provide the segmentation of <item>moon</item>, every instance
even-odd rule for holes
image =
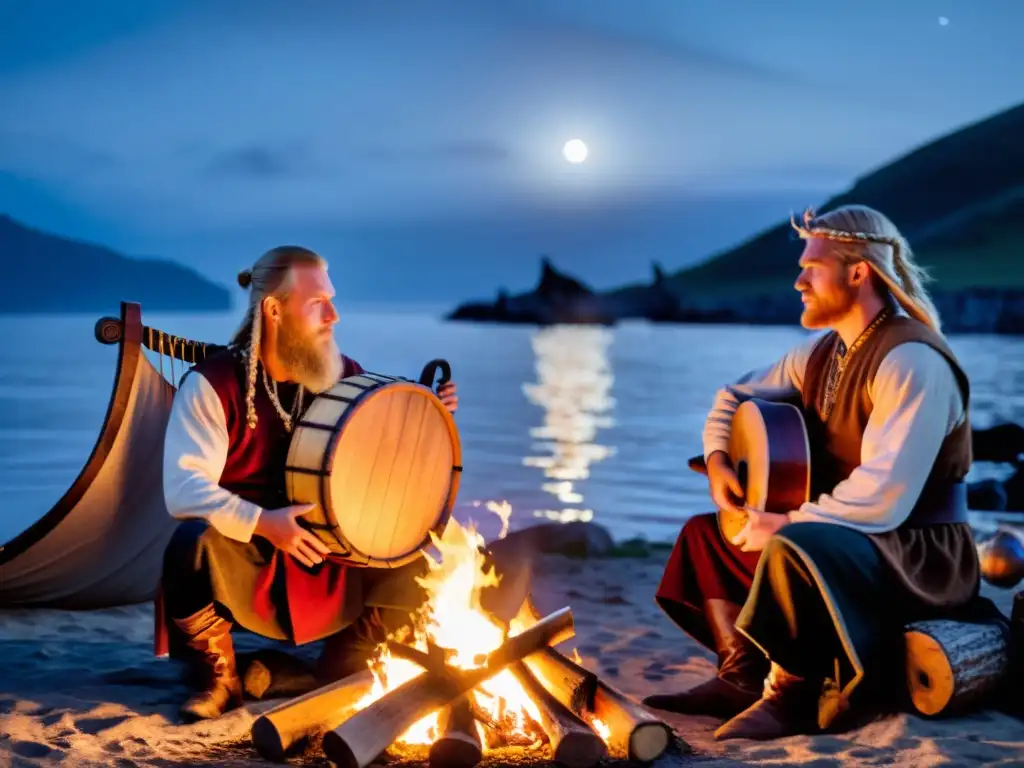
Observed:
[[[568,162],[576,164],[582,163],[587,159],[588,153],[588,146],[580,139],[573,138],[566,142],[563,148],[563,155]]]
[[[938,22],[940,26],[948,26],[949,24],[949,18],[944,16],[940,16],[938,19]]]

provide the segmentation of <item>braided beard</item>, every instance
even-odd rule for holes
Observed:
[[[277,356],[289,371],[290,377],[314,394],[322,392],[337,383],[342,373],[341,354],[333,334],[327,336],[305,333],[285,314],[281,324],[277,340]]]

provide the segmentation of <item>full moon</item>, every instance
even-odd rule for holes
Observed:
[[[585,143],[579,139],[571,139],[565,143],[563,150],[563,154],[567,161],[576,164],[584,162],[588,155],[588,149]]]

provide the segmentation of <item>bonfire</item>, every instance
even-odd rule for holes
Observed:
[[[482,607],[482,593],[499,584],[499,577],[487,563],[485,541],[472,524],[466,527],[452,519],[442,537],[432,539],[437,556],[424,552],[429,568],[421,583],[428,596],[413,629],[380,645],[364,672],[304,695],[264,714],[253,727],[253,744],[264,757],[280,760],[300,741],[321,737],[323,750],[335,765],[363,768],[387,750],[414,756],[427,749],[431,765],[470,768],[490,752],[511,748],[543,760],[585,768],[611,754],[646,761],[662,753],[670,741],[667,727],[581,666],[575,649],[571,660],[550,647],[574,636],[571,610],[564,608],[546,617],[539,616],[529,599],[507,626]],[[499,538],[506,536],[511,509],[506,502],[487,506],[503,520]]]

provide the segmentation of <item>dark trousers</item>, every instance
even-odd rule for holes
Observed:
[[[337,596],[327,604],[289,605],[281,572],[272,575],[277,578],[265,578],[275,556],[280,557],[269,542],[256,536],[249,543],[228,539],[202,520],[189,520],[178,525],[165,551],[162,580],[166,610],[170,618],[184,618],[213,603],[220,613],[255,634],[278,640],[291,640],[290,619],[293,611],[323,611],[324,615],[325,637],[341,631],[372,611],[378,622],[385,615],[391,624],[406,619],[423,604],[427,594],[416,580],[427,572],[426,560],[418,558],[408,565],[396,569],[344,568],[344,581],[338,585]],[[337,579],[338,569],[321,569],[325,579]],[[266,593],[256,601],[261,591]]]
[[[703,515],[690,519],[682,528],[657,593],[657,602],[677,625],[707,647],[713,647],[703,611],[704,600],[725,599],[744,606],[736,625],[766,656],[794,675],[820,681],[831,680],[846,697],[863,681],[892,681],[893,665],[902,661],[902,627],[905,622],[927,615],[927,609],[909,596],[867,535],[839,525],[823,523],[798,523],[784,526],[760,553],[744,553],[721,536],[715,515]]]
[[[703,514],[691,518],[684,525],[677,539],[656,593],[656,601],[669,617],[689,635],[706,647],[714,651],[714,641],[705,616],[704,605],[707,600],[725,600],[740,606],[746,602],[752,584],[760,553],[745,553],[724,539],[718,527],[716,514]]]

